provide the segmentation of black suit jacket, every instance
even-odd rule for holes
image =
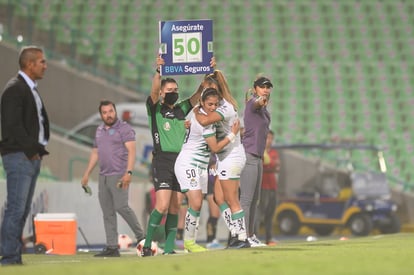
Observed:
[[[0,111],[1,115],[1,131],[2,139],[0,143],[0,151],[2,155],[14,152],[24,152],[29,159],[38,154],[41,156],[48,154],[43,145],[39,143],[38,139],[39,133],[39,121],[36,103],[34,97],[30,88],[22,76],[18,75],[10,80],[7,84],[1,97]],[[46,141],[50,136],[49,127],[49,122],[47,113],[43,104],[42,113],[44,120],[44,129]]]

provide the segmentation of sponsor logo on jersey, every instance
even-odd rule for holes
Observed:
[[[171,126],[169,122],[165,122],[163,126],[164,130],[169,131],[171,128]]]
[[[165,182],[160,183],[160,186],[158,187],[163,188],[169,188],[170,186],[170,184]]]

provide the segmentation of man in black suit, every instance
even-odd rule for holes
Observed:
[[[19,56],[19,65],[20,69],[17,76],[12,78],[7,84],[1,97],[1,129],[2,139],[0,143],[0,151],[7,180],[7,202],[1,229],[1,251],[2,257],[0,261],[1,265],[22,264],[22,233],[31,205],[37,179],[40,169],[42,156],[48,154],[45,148],[49,138],[49,123],[47,114],[37,89],[37,80],[42,79],[47,68],[45,56],[41,48],[34,46],[22,47]]]

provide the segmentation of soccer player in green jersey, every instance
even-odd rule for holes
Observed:
[[[164,254],[174,254],[175,239],[177,230],[178,214],[180,207],[179,194],[181,190],[174,171],[175,161],[181,149],[184,139],[186,131],[184,123],[186,116],[198,102],[201,93],[203,89],[201,85],[195,93],[190,97],[178,102],[178,83],[172,78],[166,78],[161,80],[160,70],[160,66],[164,64],[164,60],[159,56],[156,61],[157,67],[156,72],[153,78],[151,93],[146,102],[148,116],[154,144],[152,164],[152,173],[154,185],[156,192],[156,200],[155,207],[149,218],[145,243],[141,253],[142,256],[152,256],[151,245],[152,237],[157,227],[159,226],[163,216],[166,215],[165,227],[166,239],[164,250]],[[210,65],[215,67],[215,59],[212,58]]]

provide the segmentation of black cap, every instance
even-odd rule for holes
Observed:
[[[265,77],[261,77],[257,79],[254,83],[254,87],[259,86],[266,85],[270,87],[273,87],[273,85],[269,79]]]

